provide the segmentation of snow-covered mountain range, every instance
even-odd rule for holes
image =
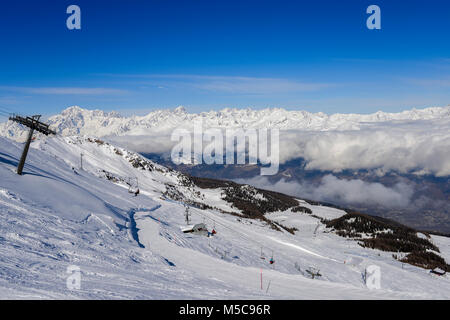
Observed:
[[[4,138],[0,139],[0,298],[191,298],[352,299],[421,299],[450,298],[450,281],[447,276],[440,277],[429,273],[432,266],[448,267],[450,242],[449,238],[421,233],[385,220],[380,220],[308,201],[229,182],[191,177],[159,165],[137,154],[94,137],[60,137],[38,138],[32,144],[22,177],[14,173],[23,145]],[[186,205],[189,209],[191,224],[204,223],[210,232],[214,229],[217,233],[210,237],[200,234],[184,233]],[[372,265],[379,266],[381,274],[381,289],[370,289],[365,285],[366,268]],[[80,269],[81,288],[67,287],[68,267]]]
[[[338,114],[328,115],[324,113],[312,113],[304,111],[288,111],[284,109],[274,108],[260,110],[227,108],[220,111],[215,111],[196,113],[188,113],[184,107],[153,111],[144,116],[135,116],[125,117],[116,112],[106,112],[99,110],[91,110],[83,109],[77,106],[73,106],[66,109],[59,114],[49,117],[48,122],[57,132],[65,136],[76,135],[88,135],[102,137],[112,135],[144,135],[153,132],[163,132],[181,127],[190,127],[195,121],[202,120],[205,127],[234,128],[276,128],[286,130],[324,131],[337,131],[359,130],[366,125],[392,121],[450,120],[450,106],[408,110],[398,113],[388,113],[380,111],[372,114]],[[15,123],[0,124],[0,135],[18,140],[24,140],[23,128]]]

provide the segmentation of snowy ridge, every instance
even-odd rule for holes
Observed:
[[[414,109],[396,113],[388,113],[380,111],[372,114],[338,114],[328,115],[322,112],[314,113],[303,111],[289,111],[279,108],[271,108],[260,110],[227,108],[220,111],[212,111],[195,114],[188,113],[182,106],[172,110],[167,109],[154,111],[144,116],[123,117],[116,112],[106,112],[98,110],[87,110],[73,105],[60,113],[49,118],[48,123],[59,133],[66,136],[77,135],[88,135],[100,137],[115,135],[142,135],[154,132],[166,131],[181,127],[191,127],[195,121],[202,120],[205,127],[232,128],[277,128],[285,130],[326,131],[336,130],[340,131],[357,130],[369,123],[377,123],[395,121],[444,120],[450,121],[450,106],[444,107],[434,107],[423,109]],[[20,141],[24,140],[23,128],[16,124],[3,122],[0,126],[0,135]]]
[[[299,201],[299,205],[309,208],[312,214],[287,210],[269,212],[264,216],[269,220],[298,230],[294,235],[282,229],[278,231],[262,220],[243,217],[238,209],[223,199],[224,188],[200,188],[190,183],[186,176],[158,165],[136,154],[94,138],[84,137],[59,137],[34,141],[22,177],[14,173],[22,145],[0,138],[0,230],[0,298],[70,298],[115,299],[119,298],[162,299],[222,298],[291,299],[414,299],[449,298],[450,280],[446,277],[436,277],[429,274],[428,270],[401,263],[392,258],[392,253],[368,249],[335,234],[320,223],[319,217],[331,219],[344,215],[345,211]],[[218,233],[212,238],[182,233],[186,200],[201,202],[211,207],[201,209],[192,205],[190,210],[192,223],[205,222],[210,230],[214,227]],[[368,290],[361,278],[362,270],[369,265],[379,265],[382,273],[381,290]],[[82,273],[81,289],[72,291],[66,288],[66,268],[71,265],[79,266]],[[449,238],[433,236],[432,241],[441,248],[442,256],[448,261]],[[243,194],[263,201],[268,197],[247,186],[242,186]],[[128,192],[137,177],[141,194],[137,196]],[[312,280],[305,271],[313,266],[322,276]],[[168,198],[167,189],[179,191],[182,201]],[[260,289],[260,269],[264,274],[264,291]],[[273,255],[276,262],[271,266],[267,260]],[[84,153],[82,171],[80,167],[80,153]],[[270,280],[270,290],[265,291]]]

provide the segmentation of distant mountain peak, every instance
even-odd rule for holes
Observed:
[[[87,117],[85,116],[94,117],[115,117],[117,118],[122,117],[119,113],[115,111],[107,112],[97,109],[91,110],[79,107],[81,106],[71,106],[65,109],[58,115],[52,116],[51,118],[58,116],[68,117],[75,116],[82,116]]]
[[[181,106],[179,106],[176,108],[174,110],[175,113],[187,113],[186,109],[184,108],[186,107],[179,105]]]

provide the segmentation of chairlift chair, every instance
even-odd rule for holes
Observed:
[[[273,252],[272,250],[272,255],[269,261],[270,264],[274,264],[275,261],[273,256]]]
[[[136,197],[140,192],[138,184],[138,180],[136,176],[135,181],[134,185],[131,181],[131,177],[129,180],[129,187],[128,192],[131,193],[135,194]]]

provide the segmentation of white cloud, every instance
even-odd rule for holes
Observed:
[[[288,182],[282,179],[275,183],[271,183],[266,177],[257,177],[249,179],[239,179],[237,182],[250,184],[260,188],[272,190],[303,198],[334,203],[344,205],[364,205],[377,206],[387,208],[403,208],[410,205],[413,192],[413,187],[401,182],[392,187],[388,187],[378,183],[371,183],[356,179],[346,180],[348,179],[339,179],[333,175],[325,175],[318,184],[309,181],[301,183],[295,182]]]
[[[193,88],[205,91],[240,94],[270,94],[294,92],[303,92],[316,91],[336,85],[331,83],[326,83],[304,82],[296,80],[279,78],[236,76],[205,75],[185,74],[134,74],[113,75],[109,74],[109,76],[116,76],[128,78],[145,79],[149,79],[153,80],[152,84],[161,87],[182,87]]]
[[[120,94],[127,93],[126,90],[107,88],[97,88],[75,87],[18,87],[4,86],[0,86],[0,90],[26,93],[27,94],[37,94],[60,95],[95,95],[116,94]]]
[[[201,89],[215,92],[219,92],[243,94],[258,94],[298,92],[315,91],[332,86],[331,84],[323,83],[309,83],[290,80],[286,79],[266,78],[256,78],[234,77],[224,77],[221,79],[216,79],[203,83],[193,84],[194,87]]]
[[[445,78],[441,79],[407,79],[407,82],[416,85],[428,87],[450,87],[450,79],[448,78]]]
[[[442,176],[450,175],[450,129],[448,121],[435,121],[431,122],[419,121],[402,123],[388,122],[381,124],[362,127],[360,130],[315,132],[287,131],[280,137],[280,162],[284,164],[285,161],[301,157],[307,162],[306,169],[311,169],[338,172],[347,169],[379,169],[383,171],[395,170],[403,173],[412,172]]]

